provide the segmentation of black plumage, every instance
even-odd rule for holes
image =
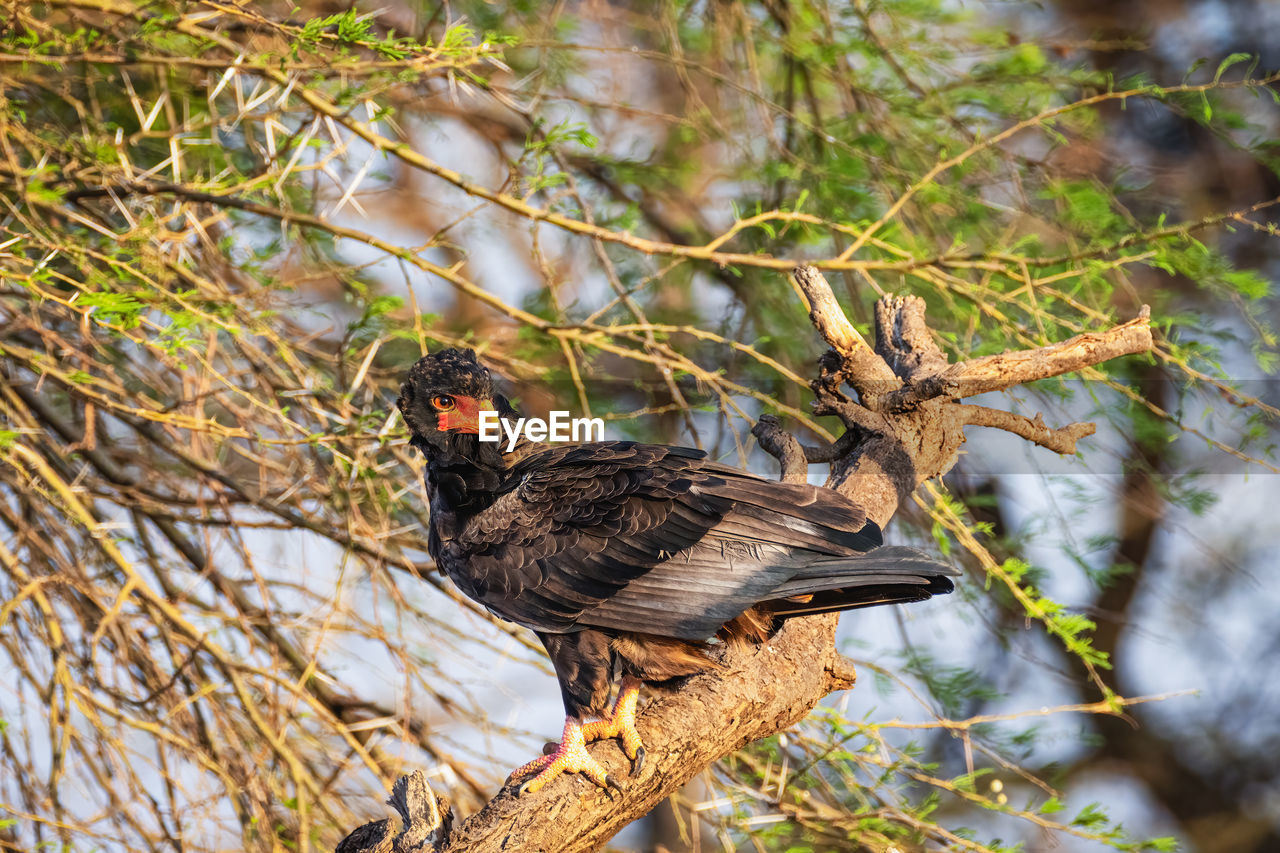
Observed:
[[[647,682],[662,681],[714,667],[707,643],[713,636],[762,639],[777,621],[795,615],[922,599],[952,590],[949,568],[912,549],[882,546],[881,531],[857,504],[833,490],[768,480],[710,461],[699,450],[619,441],[539,446],[505,457],[494,443],[480,441],[469,421],[446,413],[488,409],[506,416],[515,414],[471,351],[446,350],[415,363],[403,386],[398,404],[427,463],[426,479],[431,502],[429,548],[441,569],[468,595],[499,616],[536,631],[553,662],[570,719],[606,714],[612,680],[617,673]]]

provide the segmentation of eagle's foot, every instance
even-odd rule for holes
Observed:
[[[550,781],[564,773],[582,773],[602,788],[612,799],[614,790],[621,791],[621,787],[587,751],[583,727],[573,716],[566,719],[562,740],[554,752],[540,757],[513,771],[510,778],[521,777],[532,773],[537,775],[521,784],[517,792],[518,796],[538,791]]]
[[[627,676],[621,683],[618,697],[610,714],[604,719],[586,724],[583,728],[583,734],[586,741],[613,738],[620,738],[624,752],[631,762],[631,774],[635,775],[642,768],[646,753],[640,736],[636,728],[636,712],[639,693],[642,682],[638,679]]]

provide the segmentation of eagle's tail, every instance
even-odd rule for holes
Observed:
[[[915,549],[899,546],[885,546],[856,557],[821,560],[803,568],[771,593],[768,600],[761,603],[760,608],[779,618],[857,608],[882,604],[913,602],[952,592],[954,587],[950,578],[959,574],[954,568],[938,561]]]

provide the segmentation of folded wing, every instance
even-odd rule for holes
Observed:
[[[951,590],[948,567],[908,548],[882,548],[880,531],[854,502],[831,490],[766,480],[706,461],[702,451],[625,442],[554,447],[525,458],[511,470],[507,490],[492,506],[472,518],[441,554],[442,566],[464,590],[501,616],[542,632],[567,632],[589,627],[701,640],[713,635],[723,624],[763,601],[779,616],[924,598]]]

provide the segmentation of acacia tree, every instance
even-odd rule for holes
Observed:
[[[714,758],[798,720],[851,674],[831,645],[832,619],[796,622],[770,647],[805,666],[771,667],[762,650],[728,678],[703,680],[656,701],[641,728],[661,758],[633,780],[620,806],[578,780],[551,786],[536,804],[502,796],[492,740],[530,740],[538,721],[494,712],[513,700],[478,669],[540,667],[531,638],[492,621],[435,575],[422,547],[424,499],[393,408],[402,370],[420,353],[441,345],[478,345],[508,375],[525,409],[546,409],[554,398],[610,419],[612,430],[647,439],[694,443],[752,465],[752,429],[763,413],[783,418],[820,461],[834,461],[831,481],[903,535],[928,537],[973,572],[953,601],[993,638],[1070,663],[1089,698],[1057,710],[1113,718],[1145,697],[1118,692],[1090,619],[1057,602],[981,513],[932,478],[950,467],[963,423],[1000,426],[1058,452],[1069,451],[1085,430],[1047,428],[1040,420],[957,401],[975,392],[1081,369],[1105,426],[1157,443],[1166,432],[1202,438],[1215,452],[1274,471],[1264,448],[1275,409],[1231,385],[1215,345],[1223,338],[1218,316],[1190,313],[1188,291],[1227,305],[1264,370],[1275,342],[1266,318],[1268,281],[1212,247],[1221,225],[1269,240],[1271,199],[1190,214],[1118,169],[1110,182],[1078,170],[1078,152],[1102,147],[1105,110],[1150,102],[1198,122],[1267,166],[1275,80],[1237,56],[1211,63],[1185,81],[1120,80],[1050,60],[1038,44],[925,3],[483,4],[361,14],[357,9],[62,0],[6,8],[0,109],[3,502],[1,645],[14,696],[0,705],[2,844],[134,849],[224,847],[229,833],[250,848],[331,846],[376,806],[404,772],[427,767],[432,790],[448,795],[460,820],[447,843],[469,850],[478,837],[547,838],[582,850],[699,774],[714,792],[674,802],[680,816],[756,846],[992,849],[1046,834],[1141,847],[1102,808],[1068,799],[1019,721],[1057,700],[992,713],[983,681],[908,644],[904,658],[864,662],[920,695],[923,720],[822,713],[703,772]],[[1207,424],[1160,395],[1204,388],[1219,396]],[[1147,348],[1144,323],[1116,326],[1151,303],[1157,330],[1142,369],[1106,357]],[[768,443],[795,478],[797,445],[765,420]],[[1204,494],[1158,472],[1142,481],[1193,505]],[[1085,331],[1109,347],[1075,358],[1053,347]],[[852,327],[817,273],[786,274],[802,259],[838,282]],[[1002,351],[1038,352],[1041,360],[1011,371]],[[1038,402],[1059,427],[1073,421],[1052,400]],[[875,322],[878,355],[855,332]],[[1183,387],[1140,380],[1156,369]],[[889,290],[924,300],[875,301]]]

